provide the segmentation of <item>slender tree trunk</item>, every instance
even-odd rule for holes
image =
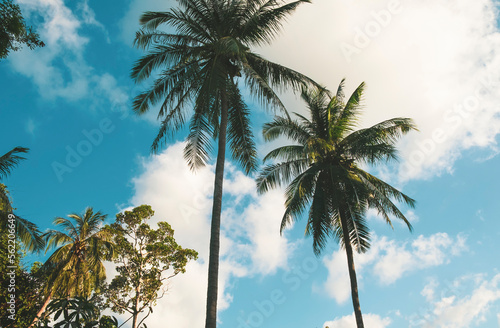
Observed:
[[[139,306],[140,287],[140,282],[139,284],[136,288],[136,297],[133,312],[133,318],[132,327],[130,328],[137,328],[137,324],[139,311],[138,312]]]
[[[47,297],[44,303],[41,308],[38,312],[36,316],[33,321],[28,328],[30,328],[34,327],[38,320],[41,318],[45,311],[53,295],[53,291],[51,291]]]
[[[351,290],[352,299],[356,322],[358,328],[364,328],[364,325],[360,305],[355,267],[354,263],[352,246],[350,242],[349,233],[346,220],[345,215],[341,215],[341,222],[344,240],[344,244],[347,256],[348,268],[350,278]]]
[[[221,108],[220,129],[218,139],[218,150],[215,174],[211,228],[211,233],[209,251],[208,285],[207,294],[206,319],[205,328],[216,328],[217,312],[218,282],[219,261],[220,239],[220,226],[222,202],[224,168],[226,145],[226,140],[228,117],[228,102],[226,90],[222,90],[221,99]]]

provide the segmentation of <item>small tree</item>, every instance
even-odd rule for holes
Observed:
[[[163,286],[166,280],[185,272],[185,267],[188,261],[197,259],[197,252],[191,249],[184,249],[173,239],[174,231],[167,222],[158,222],[158,229],[154,230],[145,222],[155,214],[149,205],[142,205],[132,210],[117,214],[115,223],[107,227],[114,235],[115,248],[117,256],[114,261],[117,265],[116,269],[118,273],[109,285],[105,293],[107,301],[113,311],[119,313],[129,312],[132,316],[132,328],[138,328],[150,314],[157,300],[165,294],[166,290]],[[139,321],[139,315],[145,311],[144,317]]]

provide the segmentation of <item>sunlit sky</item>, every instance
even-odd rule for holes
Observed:
[[[298,8],[273,44],[254,51],[299,71],[334,90],[345,76],[347,94],[363,81],[367,84],[361,128],[392,117],[412,117],[421,131],[409,134],[400,142],[401,163],[369,169],[417,200],[416,209],[403,209],[414,225],[413,234],[397,221],[393,230],[372,212],[368,215],[373,234],[371,251],[355,257],[362,309],[367,328],[396,327],[500,327],[500,219],[500,188],[498,136],[500,129],[500,35],[496,0],[315,0]],[[18,145],[31,148],[26,158],[6,181],[18,214],[48,230],[54,217],[83,212],[88,205],[109,215],[109,223],[120,210],[147,203],[157,212],[154,220],[166,220],[174,227],[176,240],[184,247],[194,248],[200,253],[199,260],[188,265],[186,274],[171,279],[168,292],[145,323],[150,327],[200,327],[204,325],[210,212],[214,169],[213,164],[192,174],[182,156],[184,131],[168,141],[160,155],[152,156],[148,150],[158,130],[155,112],[140,118],[130,110],[133,97],[148,84],[135,86],[128,73],[142,53],[131,46],[141,12],[168,10],[176,2],[155,0],[19,0],[27,22],[36,27],[46,47],[34,50],[25,49],[0,62],[2,154]],[[299,221],[281,237],[278,228],[283,211],[282,191],[277,190],[258,197],[253,176],[246,177],[236,164],[228,160],[223,209],[219,312],[219,328],[276,327],[299,328],[342,328],[354,326],[345,254],[333,241],[318,258],[313,255],[310,238],[304,238],[304,221]],[[261,125],[273,117],[249,97],[260,158],[276,145],[265,144],[260,136]],[[305,113],[304,103],[290,93],[282,96],[290,111]]]

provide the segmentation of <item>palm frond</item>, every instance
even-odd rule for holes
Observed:
[[[45,248],[45,242],[41,233],[38,228],[37,225],[17,215],[16,216],[16,232],[17,236],[28,252],[39,252]]]
[[[417,130],[415,125],[411,119],[405,118],[396,118],[381,122],[369,128],[358,130],[345,137],[341,144],[351,158],[361,162],[366,162],[370,164],[377,164],[380,162],[385,162],[398,159],[397,152],[395,145],[398,140],[405,134],[413,130]]]
[[[184,157],[192,171],[193,170],[205,166],[209,158],[209,154],[212,150],[212,147],[210,137],[213,133],[212,128],[203,112],[197,110],[196,112],[191,120],[190,127],[190,132],[187,138],[187,142],[184,151]]]
[[[262,3],[258,7],[254,5],[255,3],[250,2],[250,6],[247,6],[242,14],[245,14],[244,21],[240,34],[242,39],[246,42],[257,45],[270,44],[271,42],[280,31],[284,21],[289,16],[303,3],[310,3],[310,0],[302,0],[296,1],[279,6],[277,1],[273,0]]]
[[[289,161],[281,163],[269,165],[263,168],[256,179],[257,185],[257,189],[260,194],[264,193],[271,189],[288,184],[294,177],[304,172],[307,168],[308,163],[307,160],[300,159],[293,161]]]
[[[263,136],[265,141],[272,141],[282,136],[286,137],[304,146],[311,137],[311,135],[304,126],[300,124],[296,121],[290,119],[277,116],[272,122],[264,124],[263,129]]]
[[[308,222],[306,226],[306,235],[311,235],[313,238],[313,250],[316,255],[319,255],[326,245],[329,237],[331,235],[332,227],[331,221],[332,211],[329,205],[328,194],[329,185],[328,172],[323,172],[319,173],[309,212]]]
[[[257,152],[250,121],[250,110],[243,100],[237,86],[233,84],[231,87],[229,96],[228,127],[228,139],[233,158],[241,164],[247,174],[256,170],[257,166]]]
[[[287,225],[288,225],[298,218],[305,210],[308,205],[309,205],[314,194],[318,173],[318,166],[314,166],[309,168],[304,172],[296,177],[288,186],[285,191],[285,207],[286,209],[281,223],[280,232],[281,234]]]
[[[0,157],[0,179],[7,177],[11,172],[13,168],[17,166],[20,161],[25,159],[25,157],[20,156],[17,154],[26,153],[29,151],[29,148],[20,147],[16,147],[5,154]]]

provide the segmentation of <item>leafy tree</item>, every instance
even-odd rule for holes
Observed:
[[[18,51],[23,43],[31,49],[38,47],[43,47],[44,43],[39,39],[39,35],[33,31],[32,27],[27,27],[21,12],[20,7],[12,2],[12,0],[3,0],[0,3],[0,59],[3,59],[7,57],[10,51]]]
[[[163,296],[166,290],[162,287],[168,279],[185,272],[185,267],[189,260],[196,260],[197,252],[191,249],[185,249],[176,243],[174,236],[174,231],[167,222],[158,222],[158,229],[152,229],[146,222],[155,214],[149,205],[142,205],[132,210],[117,214],[115,223],[109,226],[108,230],[113,233],[117,256],[114,260],[118,274],[109,285],[105,294],[112,310],[119,313],[130,312],[132,319],[132,328],[138,328],[150,314],[157,300]],[[145,311],[145,316],[139,321],[139,315]]]
[[[100,285],[106,276],[103,261],[112,259],[113,253],[113,244],[107,231],[102,229],[102,224],[106,216],[99,212],[94,213],[92,208],[88,207],[82,215],[74,214],[67,215],[70,219],[60,217],[54,218],[54,224],[63,228],[64,231],[50,230],[44,234],[47,244],[47,251],[53,248],[58,247],[47,260],[42,268],[49,276],[45,293],[46,299],[31,326],[32,327],[45,311],[50,301],[54,296],[66,298],[77,296],[90,297],[93,291],[98,291]]]
[[[296,114],[298,121],[287,117],[277,117],[270,123],[265,124],[263,131],[264,138],[269,141],[284,135],[296,144],[280,147],[268,153],[264,160],[277,160],[277,163],[267,165],[257,177],[258,192],[263,193],[280,185],[287,185],[286,192],[285,211],[281,225],[281,230],[299,218],[309,207],[306,234],[312,235],[314,252],[317,256],[327,243],[328,238],[332,237],[344,247],[347,255],[352,297],[357,327],[363,327],[353,255],[353,249],[359,252],[365,252],[370,246],[370,231],[365,219],[365,213],[368,208],[374,208],[392,228],[391,217],[395,217],[404,221],[411,231],[411,225],[396,205],[401,202],[413,207],[414,200],[361,168],[360,164],[364,163],[374,165],[397,159],[397,151],[395,144],[402,135],[416,129],[411,119],[403,118],[396,118],[381,122],[369,128],[355,130],[357,120],[362,108],[360,104],[364,86],[363,82],[345,102],[344,91],[344,81],[342,81],[335,96],[331,97],[324,88],[313,92],[303,91],[302,99],[307,103],[311,119]]]
[[[4,252],[7,248],[2,244],[0,247],[0,267],[2,280],[0,294],[0,327],[9,328],[25,327],[29,326],[39,309],[40,304],[44,302],[42,293],[44,285],[44,278],[37,272],[42,263],[36,261],[29,270],[23,263],[23,255],[20,251],[13,266]],[[15,289],[12,289],[10,284],[11,272],[15,272]],[[11,312],[11,294],[15,295],[14,301],[15,309]]]
[[[132,106],[138,115],[145,113],[159,104],[158,118],[162,124],[152,147],[153,152],[158,151],[166,136],[179,130],[190,116],[190,129],[184,155],[190,167],[195,169],[205,165],[209,159],[212,148],[211,139],[218,140],[211,227],[207,301],[206,328],[216,328],[220,230],[220,220],[222,205],[224,167],[227,143],[234,159],[239,162],[248,174],[257,168],[257,154],[250,124],[250,110],[244,102],[240,89],[240,83],[245,85],[250,94],[257,97],[265,108],[286,112],[285,108],[274,90],[290,87],[297,91],[305,84],[315,84],[312,80],[293,70],[267,60],[249,48],[270,43],[282,27],[282,22],[301,4],[310,0],[299,0],[288,3],[263,0],[178,0],[179,6],[166,12],[147,12],[139,19],[143,27],[136,35],[135,46],[150,51],[136,63],[132,71],[132,77],[138,83],[153,76],[157,77],[152,87],[137,96]],[[164,26],[173,28],[173,34],[162,30]]]

